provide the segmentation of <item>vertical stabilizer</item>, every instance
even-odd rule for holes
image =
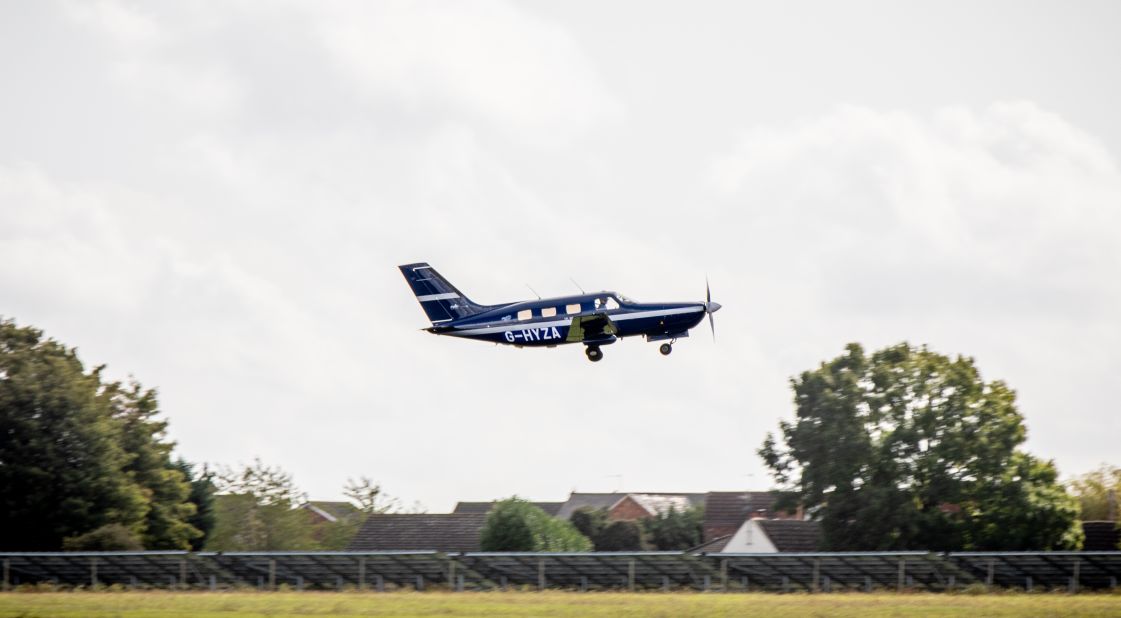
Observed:
[[[465,296],[426,262],[398,266],[428,317],[434,325],[449,322],[470,316],[485,310],[485,307],[476,304]]]

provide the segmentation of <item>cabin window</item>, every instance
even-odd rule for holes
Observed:
[[[581,306],[579,303],[577,303],[566,305],[566,314],[571,315],[577,314],[581,312]]]
[[[621,306],[616,299],[612,297],[608,297],[606,301],[606,309],[610,310],[617,309]]]
[[[517,317],[518,320],[528,320],[532,318],[532,309],[526,309],[518,312]]]
[[[557,308],[553,307],[546,307],[541,309],[541,317],[552,317],[557,315]]]

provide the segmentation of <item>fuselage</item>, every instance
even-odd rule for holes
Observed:
[[[467,317],[435,325],[427,330],[432,333],[517,346],[553,346],[568,343],[590,343],[585,339],[569,336],[574,319],[606,314],[614,328],[614,335],[597,342],[601,345],[612,343],[614,339],[641,335],[653,339],[662,339],[687,336],[687,331],[697,325],[705,316],[705,303],[638,303],[614,292],[595,293],[535,300],[485,307],[483,311]]]

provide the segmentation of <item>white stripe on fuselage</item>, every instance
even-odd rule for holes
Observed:
[[[435,294],[429,295],[417,296],[418,301],[423,302],[441,300],[451,299],[460,297],[460,295],[456,293],[442,293],[440,294]]]
[[[464,335],[499,333],[514,330],[524,330],[528,328],[541,328],[571,325],[572,318],[568,317],[560,320],[545,322],[518,322],[496,326],[491,326],[469,329],[452,331],[447,334]],[[642,311],[612,315],[608,314],[609,318],[614,322],[650,317],[664,317],[697,312],[705,310],[703,306],[696,306],[663,310]]]

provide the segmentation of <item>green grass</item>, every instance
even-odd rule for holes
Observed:
[[[424,593],[290,592],[268,593],[246,592],[185,593],[157,592],[13,592],[0,595],[0,618],[129,618],[174,617],[227,618],[329,616],[442,616],[463,617],[486,616],[613,617],[760,616],[770,618],[815,616],[844,617],[968,616],[972,618],[1010,616],[1121,616],[1121,594],[1005,594],[977,595],[920,593],[906,594],[877,593],[797,594],[639,593],[514,592],[464,593],[430,592]]]

